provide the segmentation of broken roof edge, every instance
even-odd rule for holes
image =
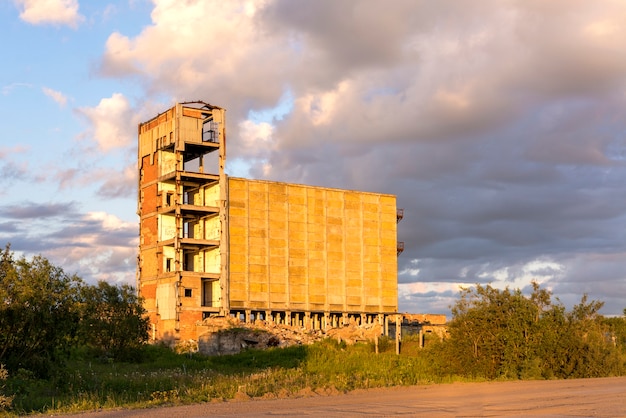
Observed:
[[[217,109],[224,109],[218,106],[212,105],[206,102],[199,100],[195,100],[197,101],[192,101],[180,102],[181,105],[194,105],[192,104],[198,105],[202,105],[202,106],[198,108],[206,108],[210,110]]]

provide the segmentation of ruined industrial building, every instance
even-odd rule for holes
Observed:
[[[178,104],[139,126],[139,145],[138,149],[140,238],[138,262],[138,288],[150,318],[152,339],[178,342],[202,338],[210,318],[233,319],[248,323],[258,320],[313,330],[325,330],[351,324],[378,324],[385,331],[389,320],[395,320],[398,309],[397,280],[397,258],[403,247],[397,240],[397,223],[402,217],[393,195],[230,177],[225,174],[226,150],[225,109],[202,102]]]

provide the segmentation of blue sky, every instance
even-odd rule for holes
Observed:
[[[626,306],[626,195],[623,187],[626,177],[626,5],[621,1],[590,2],[581,0],[519,1],[322,0],[193,1],[155,0],[98,1],[60,0],[0,0],[0,21],[3,31],[0,95],[3,138],[0,144],[0,242],[10,242],[14,251],[26,255],[41,254],[84,279],[134,283],[137,236],[136,195],[136,126],[178,101],[201,100],[227,108],[228,172],[233,175],[396,194],[406,217],[398,226],[406,250],[399,259],[399,302],[401,311],[448,313],[460,287],[479,283],[527,289],[531,280],[537,280],[567,304],[577,303],[584,293],[606,303],[602,313],[617,316]]]

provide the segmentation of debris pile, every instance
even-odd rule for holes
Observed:
[[[295,345],[311,344],[325,338],[332,338],[350,344],[363,341],[372,341],[383,332],[380,323],[359,325],[352,321],[346,326],[334,328],[312,330],[301,327],[275,323],[270,321],[258,320],[252,323],[244,323],[237,318],[227,317],[210,317],[197,324],[200,336],[198,342],[182,342],[187,347],[196,347],[200,353],[208,355],[217,355],[234,354],[248,348],[285,347]]]

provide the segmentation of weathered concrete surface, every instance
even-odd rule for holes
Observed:
[[[137,417],[175,418],[180,417],[210,417],[322,416],[326,418],[339,417],[366,416],[377,417],[402,415],[406,416],[443,417],[470,416],[474,417],[505,416],[558,416],[611,417],[626,416],[626,377],[613,378],[561,380],[557,381],[537,381],[466,383],[406,387],[357,391],[346,395],[289,399],[256,400],[237,402],[210,403],[178,407],[171,407],[146,410],[124,410],[75,415],[79,417],[100,418]]]

